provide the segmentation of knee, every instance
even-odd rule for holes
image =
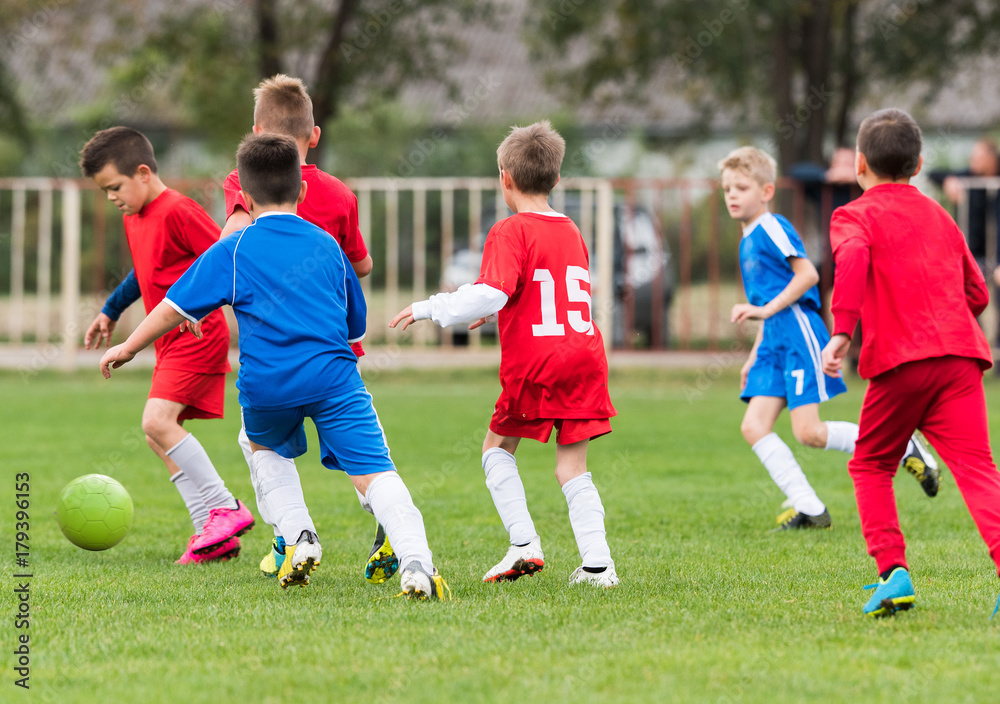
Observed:
[[[755,418],[744,417],[740,427],[741,433],[748,444],[752,446],[765,436],[771,432],[771,429],[766,427]]]
[[[797,426],[793,427],[793,433],[797,441],[801,444],[810,447],[823,449],[826,445],[825,426],[821,423],[802,426]]]

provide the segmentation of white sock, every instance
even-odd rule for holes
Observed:
[[[402,568],[407,568],[412,562],[416,562],[429,574],[433,573],[432,555],[427,542],[425,527],[420,513],[413,503],[410,493],[396,471],[382,472],[372,480],[365,495],[374,515],[385,531]]]
[[[236,500],[226,487],[207,454],[197,439],[190,432],[185,438],[165,452],[183,472],[198,490],[208,511],[219,508],[236,509],[238,505]]]
[[[568,505],[570,522],[575,535],[583,566],[596,568],[605,567],[613,564],[604,526],[605,511],[590,472],[585,473],[565,483],[562,488]]]
[[[258,511],[263,521],[272,527],[275,535],[280,537],[281,534],[275,522],[271,517],[271,513],[261,492],[257,475],[253,462],[253,451],[250,444],[250,441],[245,431],[245,427],[241,425],[241,429],[238,438],[238,442],[249,468],[251,483],[254,490]]]
[[[201,497],[200,493],[183,471],[179,471],[169,478],[181,496],[190,515],[195,534],[200,535],[209,516],[209,511]]]
[[[773,480],[790,501],[796,511],[812,516],[821,515],[826,507],[818,497],[806,478],[790,449],[777,434],[772,432],[754,444],[752,448],[766,468]]]
[[[850,454],[854,453],[857,439],[859,432],[859,426],[855,423],[839,421],[825,421],[828,436],[825,450],[835,450]]]
[[[355,486],[355,491],[360,504],[364,510],[374,515],[372,508],[367,499],[365,495],[358,491]]]
[[[486,476],[486,483],[504,527],[509,532],[511,545],[525,545],[538,536],[527,508],[524,488],[518,472],[515,458],[512,454],[496,446],[483,453],[482,463]]]
[[[287,544],[294,544],[304,529],[316,534],[315,527],[305,503],[299,476],[293,460],[282,457],[272,450],[261,450],[253,453],[254,470],[264,502],[267,506],[277,529],[276,535],[284,536]]]

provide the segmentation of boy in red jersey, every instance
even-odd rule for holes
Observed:
[[[557,456],[555,475],[564,493],[583,564],[570,576],[570,584],[585,583],[603,587],[616,587],[619,582],[606,538],[603,505],[585,461],[589,440],[611,432],[610,417],[617,415],[607,392],[608,369],[602,338],[592,320],[588,253],[579,230],[568,217],[549,208],[548,195],[557,182],[566,144],[546,120],[523,128],[514,128],[498,149],[501,192],[514,215],[493,225],[485,244],[481,273],[476,283],[414,303],[399,313],[388,326],[405,328],[416,320],[429,318],[441,326],[465,322],[475,329],[489,316],[497,313],[501,352],[500,377],[502,388],[483,447],[482,461],[488,487],[511,543],[506,556],[483,576],[485,582],[513,580],[544,568],[544,556],[526,502],[514,455],[521,437],[546,442],[556,428]]]
[[[321,128],[314,123],[312,102],[302,81],[282,73],[262,81],[254,91],[255,102],[253,132],[279,134],[293,138],[299,150],[303,181],[307,184],[306,197],[298,206],[297,215],[331,234],[341,247],[359,278],[366,276],[371,272],[373,264],[359,228],[357,197],[340,180],[306,162],[307,152],[319,143]],[[275,536],[270,550],[259,563],[264,575],[277,576],[283,563],[286,546],[266,507],[261,505],[259,484],[253,470],[251,447],[245,429],[241,427],[239,442],[251,471],[251,480],[258,498],[258,509],[266,523],[274,527]],[[365,576],[370,582],[381,583],[389,579],[398,568],[398,561],[381,525],[377,525],[376,536],[365,570]],[[227,220],[222,232],[222,238],[246,227],[252,222],[241,192],[238,172],[234,169],[224,181]],[[358,358],[365,354],[360,341],[351,346]],[[372,510],[364,497],[358,493],[359,502],[368,512]],[[303,269],[302,276],[309,273]]]
[[[189,511],[195,531],[178,563],[184,564],[233,557],[241,550],[238,537],[254,526],[254,520],[248,509],[230,493],[199,441],[181,426],[189,418],[223,418],[226,373],[231,370],[228,360],[229,332],[224,316],[217,310],[187,332],[185,325],[156,341],[156,362],[150,391],[141,422],[148,444],[166,466]],[[167,290],[202,252],[218,241],[219,227],[196,202],[165,186],[159,177],[153,147],[145,136],[130,127],[115,127],[98,132],[81,150],[80,169],[107,193],[108,199],[123,212],[125,231],[135,269],[123,285],[136,287],[135,295],[116,292],[108,302],[113,308],[125,299],[123,307],[101,312],[85,333],[85,346],[108,344],[119,312],[141,294],[148,315],[164,297]]]
[[[905,543],[899,525],[892,481],[900,457],[913,430],[922,430],[949,468],[994,562],[1000,567],[1000,478],[991,455],[982,372],[992,366],[991,349],[975,319],[988,304],[988,288],[963,235],[946,211],[908,183],[922,166],[920,129],[909,114],[895,108],[874,112],[860,124],[857,140],[856,173],[864,195],[834,212],[831,224],[831,239],[836,265],[832,309],[835,332],[823,352],[824,372],[834,374],[840,370],[857,322],[862,319],[864,332],[859,367],[860,376],[870,379],[859,421],[860,429],[854,456],[848,463],[868,551],[875,559],[880,578],[862,613],[877,618],[913,607],[915,595],[905,556]]]

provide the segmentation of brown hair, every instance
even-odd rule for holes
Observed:
[[[275,205],[296,203],[301,187],[302,179],[299,153],[296,143],[288,136],[266,133],[257,135],[249,134],[240,143],[236,156],[238,176],[241,189],[251,196],[253,200],[262,205]]]
[[[118,126],[99,131],[86,143],[81,151],[79,165],[85,177],[90,178],[105,168],[108,164],[112,164],[120,174],[130,177],[135,175],[141,165],[146,165],[153,173],[157,173],[157,165],[152,145],[145,135],[133,128]]]
[[[921,132],[919,127],[910,115],[901,109],[889,108],[875,112],[863,120],[859,128],[857,139],[857,149],[865,156],[868,166],[878,177],[895,179],[911,177],[917,170],[921,149]]]
[[[717,164],[719,171],[732,170],[753,178],[759,185],[763,186],[776,181],[777,166],[775,160],[764,151],[754,147],[746,146],[735,149]]]
[[[509,173],[518,189],[527,195],[540,194],[548,194],[555,186],[559,177],[559,172],[565,152],[565,141],[552,127],[550,122],[546,120],[524,127],[512,127],[510,133],[503,141],[497,150],[498,164],[500,169]]]
[[[264,131],[286,135],[298,139],[305,139],[309,137],[314,127],[313,105],[304,85],[300,79],[277,73],[274,77],[263,80],[254,91],[255,102],[254,115],[254,124]]]

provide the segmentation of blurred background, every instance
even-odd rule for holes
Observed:
[[[372,329],[382,336],[383,318],[395,305],[475,279],[485,232],[507,212],[497,197],[495,148],[511,126],[549,118],[568,141],[561,188],[552,203],[575,218],[591,246],[591,255],[612,258],[602,273],[594,261],[595,314],[616,349],[738,349],[751,334],[728,324],[728,309],[743,296],[737,265],[740,228],[726,216],[717,187],[717,161],[736,145],[752,144],[768,150],[779,162],[779,196],[773,208],[795,222],[828,288],[832,278],[825,236],[831,209],[858,195],[849,168],[856,126],[868,112],[893,105],[910,111],[924,130],[924,172],[913,183],[952,209],[989,276],[996,262],[997,131],[1000,126],[1000,6],[978,0],[617,0],[600,3],[577,0],[4,0],[0,28],[0,339],[12,346],[70,345],[130,266],[118,215],[78,172],[78,151],[96,130],[121,123],[141,129],[154,143],[163,180],[197,199],[222,222],[221,181],[232,168],[235,146],[252,125],[253,89],[262,78],[282,71],[305,80],[324,136],[309,159],[349,184],[359,194],[363,231],[376,263],[368,285]],[[488,330],[469,336],[423,331],[416,345],[490,345]],[[994,336],[995,305],[982,322]],[[69,179],[79,188],[78,197],[64,194]]]

